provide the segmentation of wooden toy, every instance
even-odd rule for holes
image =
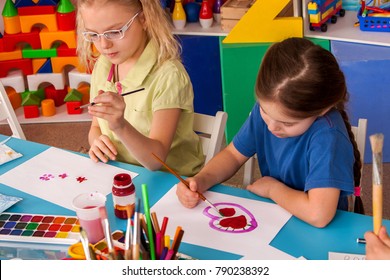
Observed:
[[[0,78],[1,83],[5,86],[3,87],[9,87],[15,89],[17,93],[22,92],[25,90],[25,82],[23,72],[20,70],[11,70],[6,77],[2,78]]]
[[[57,89],[63,89],[65,86],[65,77],[63,73],[44,73],[40,74],[36,74],[28,75],[27,77],[28,85],[29,89],[33,91],[38,89],[40,84],[47,82],[51,83]]]
[[[41,103],[41,108],[42,116],[48,117],[52,116],[56,114],[55,104],[53,99],[43,99]]]
[[[209,0],[203,0],[201,6],[199,16],[199,21],[202,27],[204,28],[208,28],[212,26],[213,20],[213,15],[212,8],[210,5]]]
[[[21,59],[4,61],[0,61],[0,78],[5,77],[6,77],[8,72],[11,70],[15,69],[16,67],[21,70],[22,70],[24,75],[28,75],[33,74],[33,71],[31,59],[25,59]]]
[[[186,14],[183,7],[181,0],[175,0],[174,8],[172,14],[172,18],[173,24],[176,29],[183,29],[186,24]]]
[[[319,29],[323,32],[326,32],[328,27],[326,22],[330,22],[333,24],[337,22],[337,14],[341,17],[345,17],[345,11],[342,7],[342,0],[313,0],[308,3],[307,9],[309,16],[309,30],[314,31]]]

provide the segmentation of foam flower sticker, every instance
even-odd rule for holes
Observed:
[[[43,174],[43,175],[39,177],[39,179],[44,181],[48,181],[54,178],[56,178],[51,174]]]

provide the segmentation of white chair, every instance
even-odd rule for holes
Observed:
[[[227,113],[222,111],[218,111],[215,116],[208,115],[196,113],[194,115],[194,131],[199,135],[205,157],[206,155],[205,162],[206,163],[212,158],[221,150],[223,138],[227,120]]]
[[[364,159],[365,145],[366,140],[367,124],[367,119],[359,119],[358,122],[358,126],[352,126],[352,131],[355,137],[357,144],[359,152],[360,152],[362,164],[362,170],[363,168]],[[253,157],[249,158],[247,162],[244,164],[244,168],[243,185],[246,186],[252,183],[253,182],[253,178],[255,167],[255,163],[257,159],[256,153]],[[350,205],[352,204],[353,205],[355,203],[350,203]]]
[[[12,136],[18,138],[25,140],[26,140],[24,133],[19,123],[15,114],[15,112],[10,102],[6,91],[2,83],[0,81],[0,122],[5,121],[5,119],[8,123],[10,127],[13,134]]]

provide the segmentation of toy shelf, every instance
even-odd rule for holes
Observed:
[[[227,32],[222,30],[220,23],[216,23],[215,20],[210,28],[202,28],[202,27],[199,22],[193,22],[189,23],[187,22],[185,27],[182,29],[175,29],[174,28],[173,33],[177,35],[187,35],[208,36],[225,36],[229,33]]]
[[[69,114],[67,113],[66,104],[63,104],[63,105],[56,107],[56,114],[53,116],[48,117],[42,116],[40,116],[36,118],[27,118],[27,120],[24,116],[23,108],[21,107],[16,109],[15,112],[18,119],[19,123],[24,124],[48,123],[52,123],[75,122],[88,122],[92,121],[92,117],[88,114],[87,110],[83,109],[83,113],[81,114]]]
[[[304,36],[306,37],[323,39],[356,43],[377,45],[384,46],[390,46],[390,38],[389,33],[385,32],[381,32],[361,31],[359,26],[354,26],[355,23],[359,21],[357,15],[357,11],[347,11],[344,17],[337,16],[337,20],[336,24],[328,23],[328,27],[327,32],[322,32],[318,30],[314,31],[309,30],[309,22],[307,8],[307,4],[303,6],[303,13],[302,13],[304,25]],[[306,3],[310,1],[305,0]]]

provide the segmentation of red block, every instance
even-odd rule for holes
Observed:
[[[62,42],[58,48],[57,46],[57,57],[64,57],[77,56],[77,53],[76,48],[68,48],[68,46],[64,43]]]
[[[32,31],[33,32],[27,33],[9,34],[5,33],[3,37],[4,43],[4,50],[5,52],[9,52],[14,51],[19,43],[23,43],[23,44],[27,43],[34,49],[41,49],[41,42],[39,34],[40,30],[39,28],[35,27]]]
[[[83,109],[78,108],[81,106],[81,101],[68,101],[70,102],[66,102],[67,110],[68,114],[81,114]]]
[[[73,11],[69,13],[59,13],[57,12],[56,14],[58,29],[64,31],[68,31],[76,29],[76,15],[75,11]]]
[[[54,86],[53,85],[49,85],[51,86],[47,86],[44,90],[45,94],[45,99],[53,99],[56,107],[60,106],[64,104],[64,99],[67,94],[67,88],[65,87],[64,89],[56,90]]]
[[[39,107],[36,105],[26,105],[28,106],[23,106],[24,112],[25,119],[26,118],[35,118],[39,117]]]
[[[22,70],[22,71],[25,76],[29,75],[34,74],[33,71],[32,60],[30,59],[15,59],[17,60],[0,61],[0,78],[5,77],[7,76],[9,71],[12,69],[18,69]]]
[[[54,14],[56,11],[56,7],[54,6],[43,5],[41,6],[29,6],[21,7],[17,8],[19,16],[34,15],[50,14]]]

